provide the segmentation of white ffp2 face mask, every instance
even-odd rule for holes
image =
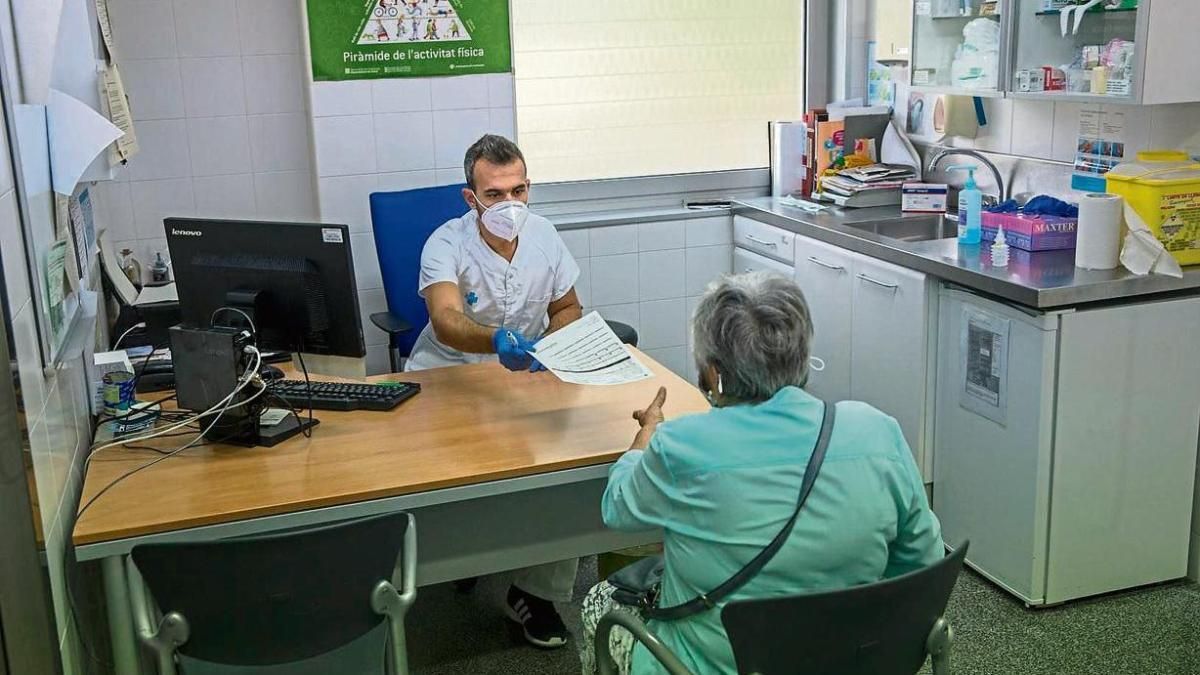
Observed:
[[[523,202],[516,200],[507,200],[495,204],[485,209],[480,217],[484,226],[491,234],[507,241],[512,241],[516,239],[524,225],[529,215],[528,206]]]

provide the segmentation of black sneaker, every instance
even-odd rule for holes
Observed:
[[[531,644],[540,648],[551,649],[565,646],[569,634],[553,603],[525,592],[514,586],[510,586],[505,607],[508,618],[521,626],[526,640]]]

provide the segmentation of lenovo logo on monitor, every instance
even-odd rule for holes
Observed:
[[[183,230],[175,228],[172,228],[171,231],[172,236],[180,236],[199,237],[203,236],[203,232],[195,230]]]

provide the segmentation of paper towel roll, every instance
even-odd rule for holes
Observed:
[[[1077,268],[1103,270],[1114,269],[1119,265],[1121,230],[1123,223],[1123,197],[1111,194],[1086,194],[1080,203],[1075,262]]]

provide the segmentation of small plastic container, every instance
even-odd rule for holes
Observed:
[[[1128,205],[1140,216],[1163,245],[1182,266],[1200,264],[1200,163],[1192,161],[1186,153],[1170,151],[1138,152],[1136,162],[1120,164],[1107,173],[1107,191],[1124,197]]]

